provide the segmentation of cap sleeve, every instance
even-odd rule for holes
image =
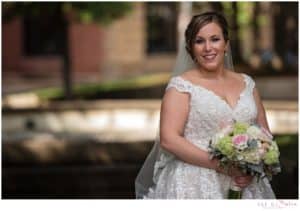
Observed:
[[[190,84],[186,81],[180,77],[178,76],[172,78],[171,79],[168,84],[166,88],[166,92],[169,88],[174,88],[178,91],[180,92],[184,92],[191,93],[192,92],[192,88],[191,84]]]

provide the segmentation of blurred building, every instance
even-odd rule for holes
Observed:
[[[237,70],[259,74],[260,71],[268,75],[275,73],[292,74],[296,75],[298,70],[298,2],[193,2],[133,2],[134,6],[132,11],[122,19],[118,20],[107,26],[100,26],[96,24],[81,24],[72,22],[68,28],[70,49],[71,69],[77,79],[98,79],[114,78],[126,75],[133,75],[151,72],[171,71],[176,55],[179,33],[182,28],[181,24],[187,16],[209,10],[224,11],[232,27],[231,34],[231,44],[234,54],[234,59]],[[2,51],[3,73],[14,73],[31,76],[58,76],[62,67],[62,58],[59,50],[62,43],[62,35],[66,29],[54,18],[48,18],[33,21],[25,17],[16,19],[11,22],[2,25]],[[186,11],[181,4],[189,4],[191,9]]]

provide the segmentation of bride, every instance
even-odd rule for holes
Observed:
[[[214,12],[208,12],[194,16],[188,25],[185,34],[185,50],[179,53],[181,60],[185,60],[184,65],[175,67],[175,73],[168,83],[161,107],[160,128],[159,139],[155,144],[138,175],[135,182],[137,198],[152,199],[226,199],[231,180],[243,190],[242,199],[253,199],[276,198],[267,179],[258,182],[251,176],[243,174],[237,169],[223,170],[218,164],[218,160],[209,158],[208,147],[210,139],[218,130],[223,125],[233,120],[258,124],[269,129],[264,109],[254,82],[250,76],[234,72],[230,61],[231,57],[230,52],[227,21],[221,14]]]

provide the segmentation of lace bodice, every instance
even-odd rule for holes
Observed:
[[[186,92],[190,94],[190,102],[189,115],[185,127],[184,134],[185,138],[203,149],[207,149],[209,142],[205,141],[211,138],[219,129],[222,124],[228,121],[232,121],[234,119],[238,121],[246,122],[250,123],[255,121],[257,113],[255,102],[253,98],[253,89],[255,85],[254,81],[247,75],[243,74],[245,86],[240,95],[238,100],[233,108],[224,100],[213,92],[199,85],[195,85],[179,76],[172,78],[169,83],[166,89],[174,88],[181,92]]]
[[[173,77],[169,82],[166,90],[173,88],[180,92],[184,92],[190,94],[190,104],[188,117],[184,129],[184,137],[195,145],[204,150],[208,150],[210,138],[219,130],[221,125],[234,119],[238,121],[251,123],[256,120],[257,110],[253,95],[253,90],[255,83],[250,76],[243,74],[245,85],[235,106],[231,107],[227,102],[213,92],[199,85],[195,85],[189,81],[184,79],[180,76]],[[149,194],[144,198],[220,198],[225,198],[230,184],[230,178],[225,175],[220,175],[213,170],[191,165],[178,159],[170,153],[165,152],[161,154],[155,165],[153,180],[156,185],[150,189]],[[274,198],[274,194],[267,180],[259,184],[255,184],[248,186],[243,195],[244,198]]]

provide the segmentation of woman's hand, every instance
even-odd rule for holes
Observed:
[[[231,176],[232,177],[244,176],[245,174],[239,169],[235,167],[230,167],[228,170],[227,175]]]
[[[217,167],[215,168],[217,172],[228,175],[229,176],[234,180],[234,182],[238,187],[243,188],[247,187],[252,181],[254,176],[248,175],[244,173],[239,169],[235,167],[230,167],[229,169],[225,169],[220,166],[218,162],[219,161],[214,161],[217,162]]]
[[[235,183],[238,187],[243,188],[247,187],[252,181],[254,176],[248,175],[245,175],[241,176],[234,176],[233,179]]]
[[[231,177],[243,176],[245,175],[242,171],[237,168],[232,166],[228,168],[224,168],[221,166],[220,165],[218,160],[216,158],[215,162],[217,163],[215,169],[218,173],[221,173],[227,175]]]

